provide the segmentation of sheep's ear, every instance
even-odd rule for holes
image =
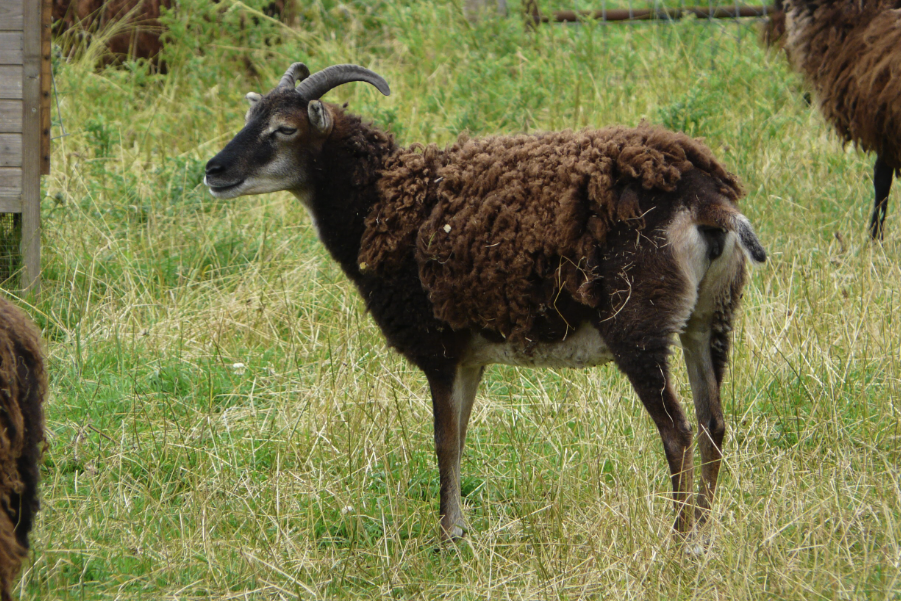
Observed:
[[[252,109],[253,109],[254,105],[262,99],[262,97],[259,93],[251,92],[245,95],[245,99],[249,102],[250,106],[245,114],[245,122],[248,122],[250,118]]]
[[[326,135],[330,132],[333,125],[333,121],[326,107],[318,100],[309,101],[308,108],[308,115],[311,126],[321,135]]]

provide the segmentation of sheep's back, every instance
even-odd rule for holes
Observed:
[[[865,151],[877,153],[896,169],[901,168],[901,0],[887,0],[859,2],[811,0],[796,0],[790,4],[787,27],[789,53],[796,67],[814,89],[822,113],[846,143],[853,142]]]
[[[639,230],[646,227],[638,192],[642,189],[671,193],[685,173],[698,168],[716,179],[723,195],[734,201],[742,194],[737,179],[723,168],[705,145],[682,134],[644,125],[634,129],[618,127],[608,129],[471,139],[465,136],[442,152],[433,146],[400,154],[380,183],[380,201],[369,214],[360,257],[366,268],[385,273],[400,266],[405,255],[414,252],[421,282],[433,305],[434,315],[455,329],[474,328],[492,330],[514,340],[525,338],[539,315],[564,291],[582,305],[595,306],[599,300],[592,296],[595,268],[608,231],[619,224]],[[664,203],[675,195],[655,195]]]

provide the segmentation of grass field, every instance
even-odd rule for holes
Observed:
[[[363,1],[304,5],[290,29],[258,13],[264,2],[180,0],[178,15],[170,15],[165,77],[140,64],[98,69],[99,44],[54,65],[63,124],[69,135],[53,142],[53,173],[43,181],[43,296],[27,308],[44,330],[51,374],[41,511],[18,592],[22,599],[632,599],[901,599],[901,220],[897,219],[901,196],[893,192],[884,245],[867,242],[872,159],[842,147],[817,112],[803,101],[804,86],[779,54],[760,48],[753,22],[547,26],[530,33],[517,17],[469,25],[455,3]],[[587,371],[490,368],[478,397],[463,463],[465,501],[472,528],[467,543],[438,552],[438,484],[431,435],[430,401],[424,376],[385,346],[361,301],[318,242],[303,208],[287,193],[218,201],[201,186],[203,166],[242,125],[245,92],[269,90],[296,59],[317,68],[352,61],[379,71],[393,86],[389,99],[364,84],[343,86],[328,95],[394,132],[401,142],[450,142],[463,130],[478,134],[637,124],[644,119],[702,137],[747,186],[743,205],[771,259],[751,274],[734,338],[735,352],[723,391],[728,433],[708,552],[690,556],[673,540],[669,477],[657,432],[625,380],[612,366]],[[677,375],[683,399],[691,396],[677,350]],[[63,133],[54,112],[54,136]]]

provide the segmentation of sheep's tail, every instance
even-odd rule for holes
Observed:
[[[710,203],[700,208],[696,217],[699,224],[722,229],[734,232],[738,237],[741,247],[750,260],[758,264],[766,262],[766,252],[756,235],[750,221],[733,206],[723,203]]]

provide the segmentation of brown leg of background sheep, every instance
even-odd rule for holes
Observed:
[[[466,428],[482,371],[482,367],[459,367],[452,373],[433,374],[428,376],[432,397],[434,421],[434,432],[439,471],[440,487],[440,507],[442,538],[446,540],[462,537],[466,529],[462,509],[461,492],[460,459],[465,439]]]
[[[648,352],[633,348],[627,353],[615,352],[617,364],[629,379],[659,431],[670,470],[673,489],[673,498],[676,514],[675,529],[681,533],[687,533],[692,529],[693,515],[691,508],[691,494],[693,486],[693,442],[692,429],[672,387],[667,361],[667,350],[664,346],[657,352]]]
[[[709,325],[703,329],[693,330],[689,329],[681,338],[687,370],[691,386],[699,430],[698,443],[702,461],[700,485],[696,503],[696,516],[700,524],[706,521],[715,491],[722,455],[722,448],[725,432],[725,423],[722,411],[720,395],[720,385],[715,374],[711,349],[711,333]]]
[[[874,210],[871,218],[870,231],[872,239],[883,240],[883,227],[887,210],[888,198],[892,183],[894,169],[885,162],[882,157],[877,157],[874,169],[874,189],[875,193]]]

